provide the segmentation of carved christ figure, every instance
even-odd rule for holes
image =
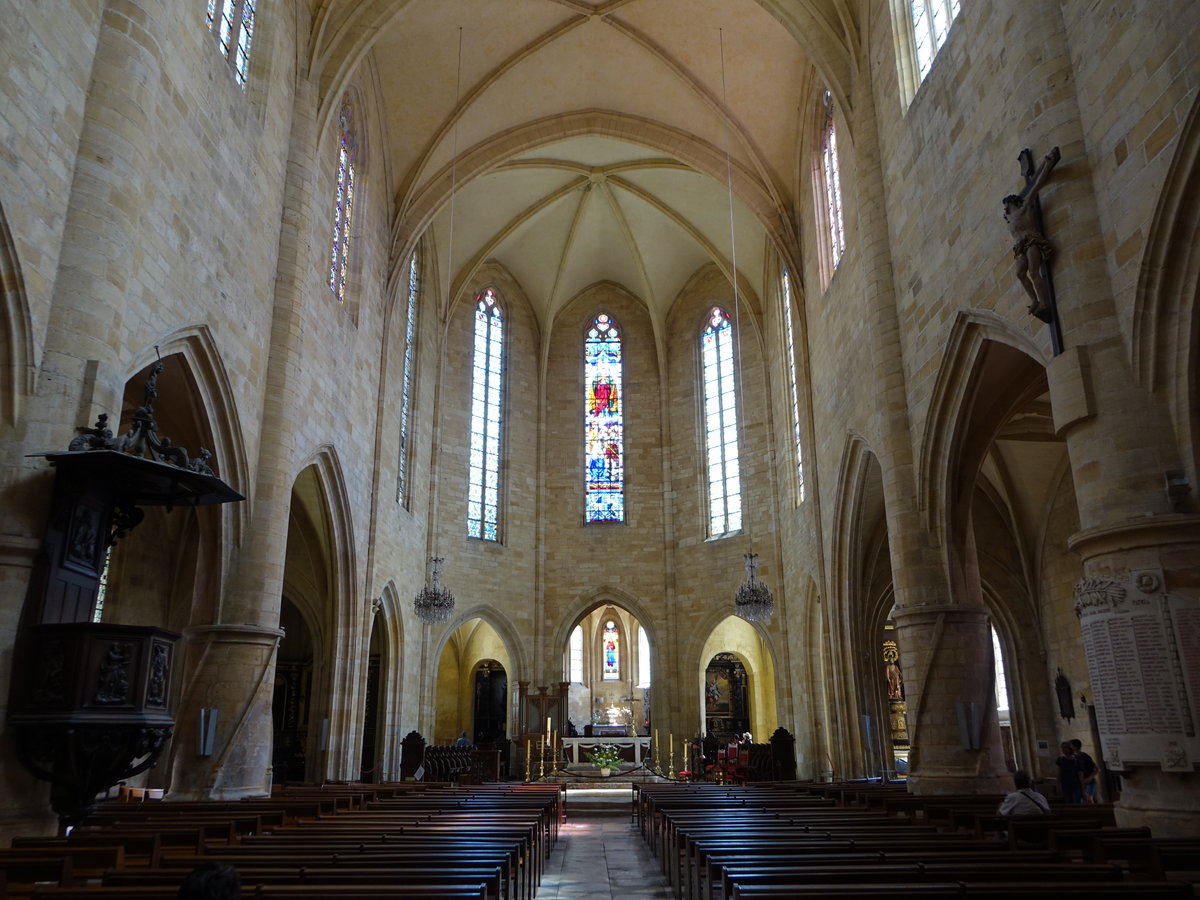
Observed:
[[[1049,175],[1062,156],[1057,145],[1045,157],[1034,174],[1020,194],[1010,194],[1003,199],[1004,215],[1014,242],[1012,247],[1015,260],[1017,277],[1031,299],[1029,313],[1039,315],[1048,310],[1047,285],[1041,271],[1042,263],[1050,257],[1053,247],[1037,228],[1035,206],[1037,195]]]

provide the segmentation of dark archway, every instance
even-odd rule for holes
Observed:
[[[309,748],[311,737],[311,715],[314,650],[311,632],[301,612],[287,597],[281,600],[280,626],[287,633],[280,645],[276,667],[273,703],[273,782],[305,781],[309,770]]]
[[[508,678],[504,667],[497,661],[489,659],[476,664],[473,677],[474,688],[473,711],[473,738],[476,745],[489,744],[505,738],[507,727],[507,704]]]

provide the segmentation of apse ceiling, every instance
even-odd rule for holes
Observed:
[[[366,0],[353,7],[326,4],[322,26],[329,66],[342,74],[325,79],[329,94],[364,59],[382,99],[387,173],[396,200],[393,251],[398,259],[421,233],[431,227],[439,280],[445,281],[448,262],[455,291],[491,260],[511,272],[546,327],[565,303],[596,282],[615,282],[643,301],[659,322],[690,277],[710,262],[729,276],[735,255],[740,284],[751,304],[762,295],[771,245],[793,254],[797,239],[794,226],[801,125],[812,117],[814,67],[795,33],[804,25],[828,43],[839,30],[839,3],[769,3],[752,0],[615,0],[594,4],[573,0]]]

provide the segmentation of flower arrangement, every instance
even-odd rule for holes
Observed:
[[[617,768],[621,762],[620,750],[616,745],[608,744],[601,744],[594,750],[588,753],[588,763],[599,769],[610,769]]]

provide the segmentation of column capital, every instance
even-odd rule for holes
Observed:
[[[1096,528],[1088,529],[1075,533],[1068,538],[1068,547],[1086,562],[1094,558],[1115,553],[1161,546],[1194,543],[1200,543],[1200,514],[1164,514],[1143,516]]]

